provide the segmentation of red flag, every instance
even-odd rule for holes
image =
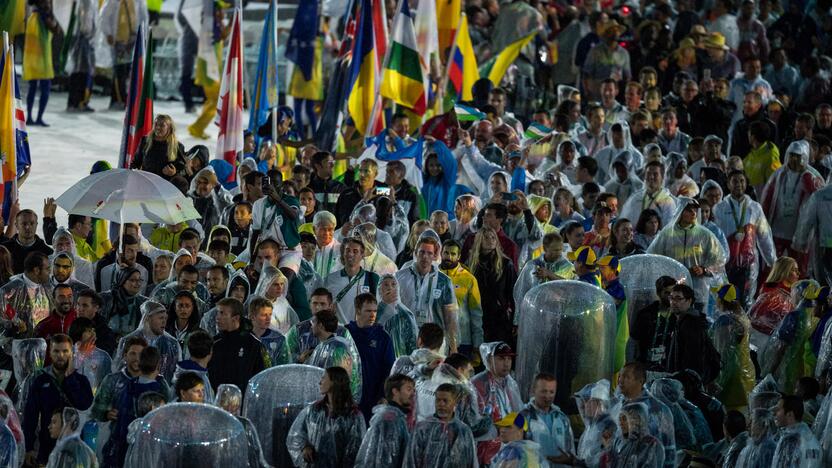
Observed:
[[[134,156],[137,151],[142,138],[150,134],[153,128],[153,64],[151,48],[146,46],[153,40],[149,36],[146,43],[144,39],[145,28],[140,24],[133,53],[133,60],[131,70],[131,80],[127,98],[128,100],[125,114],[123,135],[119,161],[119,168],[129,168]],[[145,81],[145,77],[151,78]]]
[[[225,59],[217,110],[217,119],[215,123],[219,126],[219,133],[215,158],[226,160],[233,168],[225,182],[236,181],[237,156],[243,152],[243,67],[241,13],[240,9],[235,9],[232,25],[230,41]]]

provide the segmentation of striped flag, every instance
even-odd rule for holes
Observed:
[[[436,27],[438,30],[438,43],[443,65],[447,59],[446,55],[449,49],[454,43],[456,34],[461,17],[461,0],[436,0]]]
[[[215,122],[219,127],[219,133],[215,158],[225,160],[234,168],[224,182],[230,182],[236,179],[237,156],[243,152],[243,62],[242,45],[241,10],[236,8],[232,20],[230,40],[224,64],[224,69],[221,79],[220,92],[217,107],[217,117]]]
[[[378,128],[377,122],[381,114],[378,104],[378,90],[380,78],[380,63],[376,48],[376,33],[378,28],[374,24],[374,18],[373,3],[380,4],[380,0],[361,0],[357,14],[356,28],[351,55],[351,61],[347,76],[347,88],[349,92],[347,100],[347,107],[357,129],[365,135],[375,135],[384,128]]]
[[[129,168],[133,158],[137,151],[142,138],[150,134],[153,127],[153,64],[151,48],[146,46],[150,43],[150,37],[145,41],[146,28],[140,24],[133,53],[130,86],[128,92],[119,162],[119,168]],[[145,76],[151,78],[145,80]]]
[[[476,59],[468,30],[467,16],[463,14],[460,20],[453,47],[450,56],[447,69],[448,91],[448,96],[453,102],[473,100],[472,89],[473,85],[479,78],[477,67]]]
[[[3,187],[0,191],[0,202],[2,208],[4,220],[8,221],[8,216],[11,205],[17,198],[17,164],[16,119],[17,107],[15,101],[15,78],[13,52],[9,46],[3,53],[0,73],[0,163],[2,167],[0,171],[0,183]]]
[[[527,128],[524,133],[524,138],[530,140],[537,140],[546,136],[552,133],[553,129],[547,127],[536,122],[532,122]]]
[[[475,108],[459,104],[454,105],[454,110],[457,116],[457,120],[461,122],[466,121],[475,121],[482,120],[486,118],[486,114],[482,112]]]
[[[423,68],[417,48],[416,37],[408,1],[401,0],[393,22],[393,34],[391,48],[384,71],[380,89],[381,95],[392,100],[398,104],[412,110],[418,115],[423,115],[427,105],[427,100],[423,78]]]

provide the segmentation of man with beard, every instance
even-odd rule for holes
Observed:
[[[460,263],[462,248],[461,244],[454,239],[444,241],[441,253],[442,261],[440,265],[440,271],[449,277],[453,285],[458,307],[457,316],[459,335],[458,351],[469,358],[473,357],[473,350],[478,348],[483,341],[482,317],[483,313],[479,288],[477,280],[474,276],[465,266]]]
[[[72,323],[76,317],[76,313],[73,306],[73,299],[74,295],[71,287],[64,284],[60,284],[53,290],[53,309],[49,316],[37,324],[35,331],[36,336],[48,340],[53,336],[59,334],[67,334]]]
[[[72,340],[66,334],[57,334],[50,339],[50,357],[53,364],[45,368],[33,379],[29,394],[24,404],[23,427],[26,444],[26,464],[30,466],[46,464],[49,455],[55,445],[55,440],[49,437],[48,427],[52,414],[61,407],[70,406],[82,411],[90,407],[93,400],[92,391],[88,379],[74,370]]]
[[[403,374],[394,374],[387,378],[384,384],[384,392],[387,403],[376,406],[373,410],[373,415],[368,429],[364,437],[356,459],[356,466],[373,467],[402,466],[410,437],[407,421],[411,411],[411,404],[415,391],[415,384],[413,379]]]
[[[207,277],[207,287],[210,295],[207,308],[215,307],[218,301],[225,297],[229,279],[229,275],[228,271],[224,266],[218,265],[214,265],[208,270]]]

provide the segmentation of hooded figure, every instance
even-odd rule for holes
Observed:
[[[147,341],[148,345],[156,347],[159,351],[161,356],[160,367],[160,373],[168,382],[172,381],[177,363],[182,360],[182,353],[178,341],[164,330],[167,319],[167,312],[164,305],[150,300],[141,305],[142,316],[141,321],[137,329],[120,340],[113,364],[113,372],[117,372],[123,363],[124,355],[124,344],[130,336],[141,336]],[[160,316],[164,314],[164,321]]]
[[[789,426],[781,428],[778,434],[778,439],[771,464],[771,468],[821,468],[822,464],[822,454],[821,447],[817,439],[807,424],[801,421]],[[824,438],[828,438],[830,434],[824,434]]]
[[[19,466],[18,460],[22,460],[25,454],[25,443],[22,429],[18,415],[13,403],[6,393],[0,390],[0,465],[4,466],[15,467]]]
[[[54,293],[55,287],[59,285],[68,286],[72,289],[73,298],[77,299],[79,293],[84,290],[91,289],[88,285],[79,281],[75,278],[74,265],[74,261],[71,255],[65,252],[60,252],[51,256],[50,260],[52,267],[52,274],[49,280],[49,289]],[[60,281],[56,275],[56,260],[63,259],[70,262],[70,274],[61,280]]]
[[[792,296],[797,303],[796,308],[785,316],[769,339],[759,358],[762,375],[773,374],[781,392],[792,394],[798,381],[801,377],[812,374],[806,370],[812,367],[814,363],[807,362],[804,349],[808,344],[809,339],[818,321],[814,316],[815,301],[820,291],[820,286],[815,280],[800,280],[792,288]]]
[[[130,267],[118,270],[113,289],[101,293],[102,305],[99,313],[106,321],[114,333],[120,336],[127,335],[137,327],[141,317],[140,306],[149,299],[140,293],[141,285],[137,280],[141,275],[140,270]]]
[[[382,252],[381,247],[378,242],[377,235],[381,232],[372,222],[366,222],[353,228],[352,236],[360,238],[364,246],[364,252],[365,256],[361,265],[364,270],[373,272],[380,276],[386,274],[394,274],[398,269],[395,263],[389,256]]]
[[[484,414],[490,414],[492,421],[496,422],[512,412],[520,412],[523,406],[523,402],[518,384],[510,374],[502,377],[495,374],[496,356],[514,356],[513,350],[504,342],[499,341],[481,344],[479,350],[485,369],[470,380],[477,393],[480,412]],[[480,437],[477,450],[479,459],[485,463],[489,462],[500,448],[500,442],[495,428]]]
[[[352,339],[347,339],[336,334],[315,346],[313,351],[306,364],[325,369],[329,367],[340,367],[345,370],[350,377],[350,384],[354,401],[361,401],[362,385],[362,375],[361,360],[356,346]]]
[[[755,370],[750,354],[750,347],[749,340],[751,327],[750,318],[741,310],[737,313],[726,312],[718,315],[710,331],[711,340],[721,359],[721,368],[718,376],[713,383],[721,390],[715,394],[730,410],[747,406],[747,395],[753,389],[755,382]]]
[[[286,298],[286,294],[288,291],[287,279],[280,269],[270,266],[265,266],[261,272],[259,280],[254,292],[254,296],[264,297],[272,302],[273,310],[270,328],[281,333],[285,336],[293,325],[299,322],[298,316]]]
[[[220,224],[220,219],[221,215],[226,208],[232,204],[232,196],[218,181],[213,167],[207,166],[200,170],[191,181],[188,195],[193,201],[194,207],[201,216],[200,223],[204,232],[209,232],[213,226]]]
[[[590,467],[599,467],[601,456],[606,449],[610,448],[613,441],[619,437],[619,429],[617,425],[617,414],[611,414],[610,385],[609,380],[603,379],[595,383],[586,385],[574,395],[577,408],[585,428],[578,442],[576,454],[577,458]]]
[[[407,415],[397,406],[386,404],[380,404],[373,408],[368,430],[364,436],[356,458],[355,466],[370,468],[401,467],[403,463],[405,455],[410,439],[410,433],[407,421]]]
[[[24,272],[11,278],[0,290],[0,298],[4,309],[0,313],[0,337],[11,338],[28,338],[34,336],[35,326],[42,320],[48,317],[52,308],[52,298],[47,290],[48,284],[40,284],[35,282]]]
[[[708,300],[708,290],[713,278],[721,275],[727,259],[723,250],[717,239],[710,230],[699,224],[699,204],[693,199],[682,199],[674,219],[660,231],[646,252],[652,254],[664,255],[680,262],[692,272],[693,280],[691,287],[695,290],[695,301],[706,304]],[[700,274],[695,274],[694,271],[701,269]],[[692,210],[693,214],[688,213]]]
[[[604,465],[616,468],[632,467],[649,468],[659,468],[666,464],[663,448],[659,440],[652,436],[648,428],[648,407],[643,403],[632,403],[622,406],[619,422],[622,433],[622,437],[616,441],[613,448],[602,455],[602,461],[605,461]]]
[[[241,423],[244,428],[248,445],[248,468],[267,468],[271,466],[265,459],[256,428],[249,419],[240,415],[240,411],[243,399],[241,390],[233,384],[223,384],[218,387],[217,392],[216,399],[212,401],[215,405],[232,414]]]
[[[77,467],[98,468],[98,462],[94,452],[80,437],[82,426],[81,421],[81,417],[77,409],[71,407],[63,408],[62,418],[63,426],[55,447],[49,456],[47,468],[73,468]]]
[[[290,428],[286,441],[286,447],[296,467],[313,468],[336,468],[353,466],[366,429],[364,418],[356,405],[348,414],[329,414],[326,399],[321,399],[305,407],[295,419]],[[307,445],[315,448],[315,463],[307,463],[304,459],[304,449]]]
[[[95,267],[93,263],[81,257],[77,253],[77,249],[73,235],[65,228],[61,227],[56,230],[52,238],[52,246],[56,252],[51,256],[50,261],[54,261],[54,259],[58,254],[63,253],[70,255],[73,262],[73,268],[72,279],[85,285],[94,285],[94,275]],[[51,281],[54,281],[54,272]],[[53,289],[55,284],[52,284]]]
[[[427,214],[439,210],[447,212],[450,220],[454,218],[453,201],[456,196],[457,162],[450,150],[440,141],[436,141],[431,145],[424,162],[423,183],[421,192],[426,204]]]
[[[629,126],[625,121],[613,124],[606,133],[605,138],[607,145],[595,154],[595,158],[598,164],[598,171],[596,175],[595,180],[599,185],[607,187],[607,182],[615,177],[614,171],[612,165],[619,155],[625,152],[629,152],[631,157],[629,163],[626,167],[628,172],[635,173],[643,167],[644,162],[644,158],[642,154],[632,143]]]
[[[680,401],[684,399],[682,384],[677,380],[666,378],[661,378],[653,381],[650,387],[651,393],[664,404],[669,408],[673,416],[676,445],[678,449],[693,449],[703,444],[697,441],[693,425],[680,404]]]
[[[378,309],[376,323],[382,326],[392,339],[395,357],[408,356],[417,348],[418,326],[412,312],[401,302],[399,292],[399,284],[394,274],[387,274],[381,277],[377,291]],[[388,290],[382,286],[385,281],[393,281],[395,286]]]
[[[534,240],[529,239],[523,246],[523,250],[520,254],[520,258],[525,259],[532,259],[536,258],[543,253],[542,236],[550,233],[554,233],[558,232],[558,228],[552,225],[550,222],[555,210],[551,199],[546,197],[533,194],[529,194],[527,199],[529,208],[542,235],[540,239]]]
[[[814,276],[821,284],[832,285],[832,184],[828,184],[811,195],[806,203],[801,205],[799,218],[793,239],[792,248],[800,252],[813,251],[810,262]]]
[[[236,290],[241,292],[242,297],[241,302],[246,303],[250,293],[250,284],[243,270],[238,270],[230,276],[226,290],[225,297],[233,297],[232,293]],[[200,323],[200,328],[208,332],[211,336],[215,336],[219,333],[217,328],[216,317],[218,310],[216,306],[203,314]]]
[[[619,210],[619,218],[625,218],[637,221],[642,211],[649,208],[654,210],[659,214],[663,226],[667,226],[677,211],[677,202],[675,198],[666,188],[662,187],[656,193],[652,195],[648,193],[646,184],[643,189],[633,192]]]
[[[355,206],[350,217],[351,220],[360,219],[365,223],[369,222],[375,225],[379,231],[385,232],[377,236],[380,243],[384,237],[383,244],[380,245],[385,255],[389,256],[387,241],[389,237],[390,242],[395,248],[392,253],[395,253],[403,248],[407,240],[410,228],[410,224],[406,213],[399,203],[392,205],[389,212],[391,216],[379,216],[378,210],[374,204],[362,201]],[[379,198],[375,198],[374,203],[381,204]]]
[[[643,189],[644,185],[643,181],[638,178],[634,169],[633,156],[633,151],[625,150],[618,153],[613,159],[610,166],[609,180],[604,185],[606,191],[615,195],[618,199],[621,205],[625,204],[632,194]]]
[[[417,424],[412,433],[403,466],[409,468],[473,467],[477,465],[477,455],[475,449],[475,442],[470,428],[456,417],[446,422],[433,415]]]
[[[448,364],[442,363],[430,374],[426,376],[427,368],[423,365],[410,374],[415,377],[416,385],[416,395],[415,414],[417,421],[426,420],[435,414],[435,392],[439,386],[446,383],[454,385],[456,390],[456,400],[455,417],[467,425],[475,437],[482,436],[492,430],[493,424],[489,416],[481,413],[479,409],[479,399],[476,391],[471,382],[455,368]]]
[[[774,416],[771,410],[767,408],[758,408],[751,411],[751,419],[749,427],[749,439],[747,444],[741,451],[735,466],[740,467],[768,467],[773,466],[771,462],[773,458],[776,445],[775,439],[777,431]]]
[[[698,185],[691,177],[687,175],[687,156],[677,152],[672,152],[667,155],[667,168],[665,178],[665,185],[673,196],[678,197],[682,197],[695,198],[700,192]]]
[[[198,264],[211,263],[207,266],[213,265],[213,259],[200,252],[195,259],[188,250],[182,248],[174,255],[169,274],[168,279],[156,285],[151,294],[151,298],[160,298],[164,300],[156,300],[164,304],[168,304],[178,290],[177,281],[178,275],[183,265],[179,260],[184,257],[190,258],[190,263],[198,268]],[[210,293],[205,285],[200,282],[196,286],[194,293],[201,301],[206,302],[210,300]],[[164,290],[170,287],[169,291]]]

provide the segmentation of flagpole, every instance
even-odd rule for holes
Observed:
[[[278,44],[277,40],[278,36],[277,31],[277,0],[271,0],[270,4],[270,8],[273,8],[272,19],[272,31],[274,50],[271,52],[276,55]],[[271,109],[272,117],[272,140],[275,145],[277,145],[278,131],[278,124],[277,120],[276,107]],[[277,60],[275,56],[275,71],[277,74]],[[255,155],[256,158],[259,155]]]
[[[443,104],[445,91],[449,78],[450,69],[453,59],[454,52],[458,49],[459,32],[463,21],[466,16],[467,15],[462,11],[457,27],[453,44],[448,56],[445,71],[441,80],[439,89],[437,95],[437,102],[434,104],[438,106],[436,109],[438,115],[444,113]],[[463,67],[464,65],[464,56],[463,58]]]

